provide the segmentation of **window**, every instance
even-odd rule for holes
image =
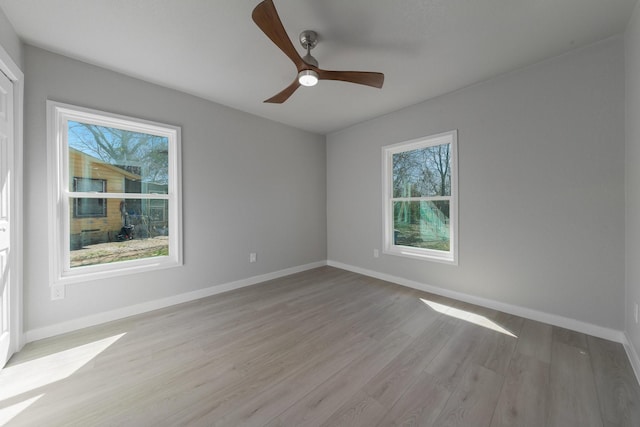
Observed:
[[[50,240],[52,285],[56,286],[82,281],[181,265],[182,261],[182,239],[180,177],[180,128],[139,119],[48,101],[48,145],[50,184]]]
[[[74,217],[102,217],[106,216],[106,199],[76,198],[74,205]],[[106,191],[106,180],[100,179],[73,177],[73,191],[78,192],[100,192],[102,193]]]
[[[390,254],[457,264],[457,131],[444,133],[389,146],[383,147],[384,207],[384,252]]]

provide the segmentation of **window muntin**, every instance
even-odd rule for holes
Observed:
[[[457,249],[456,245],[457,227],[457,138],[456,131],[441,134],[389,146],[383,147],[384,203],[384,253],[452,263],[457,263]]]
[[[54,285],[178,265],[182,264],[180,189],[180,129],[176,127],[48,101],[51,190],[51,232],[52,270]]]

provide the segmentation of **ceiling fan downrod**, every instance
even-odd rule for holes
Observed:
[[[316,32],[311,30],[305,30],[300,33],[299,38],[301,44],[304,49],[307,50],[307,54],[302,59],[308,64],[313,66],[318,67],[318,61],[311,55],[310,51],[316,46],[318,41],[318,37]]]

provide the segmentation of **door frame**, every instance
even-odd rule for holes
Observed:
[[[23,204],[23,130],[24,98],[24,73],[0,44],[0,71],[7,75],[13,84],[14,92],[13,114],[14,118],[13,135],[14,133],[13,149],[14,155],[10,167],[13,173],[12,186],[10,190],[12,199],[10,207],[11,232],[10,245],[13,256],[10,257],[11,280],[8,284],[10,288],[10,330],[11,334],[10,341],[10,354],[18,351],[25,345],[23,319],[23,221],[24,217]]]

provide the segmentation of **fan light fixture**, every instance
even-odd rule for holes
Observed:
[[[313,30],[304,30],[299,37],[300,43],[307,53],[303,58],[295,48],[282,23],[272,0],[262,0],[254,9],[252,13],[252,19],[262,31],[295,65],[297,72],[296,79],[283,90],[263,102],[280,104],[284,102],[301,86],[315,86],[319,80],[330,80],[354,83],[378,88],[382,87],[384,80],[384,74],[376,72],[346,71],[338,71],[326,70],[319,68],[317,60],[309,53],[317,44],[319,35]]]
[[[302,86],[310,87],[315,86],[318,82],[319,78],[318,73],[312,70],[302,70],[298,75],[298,81]]]

